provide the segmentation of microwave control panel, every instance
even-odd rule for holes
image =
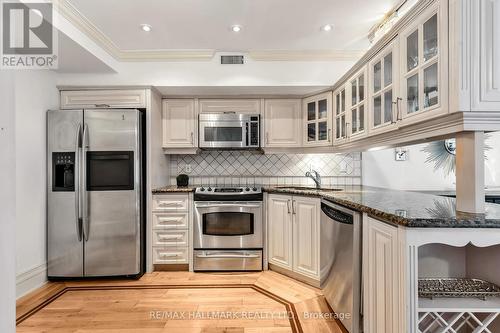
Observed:
[[[257,116],[254,116],[250,117],[250,146],[259,146],[259,117]]]

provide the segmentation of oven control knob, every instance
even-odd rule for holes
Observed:
[[[206,188],[202,187],[201,186],[200,191],[204,192],[202,191],[205,191],[205,189]]]
[[[206,190],[211,191],[212,191],[212,188],[210,187]]]
[[[255,187],[252,188],[253,191],[257,191],[257,188]]]
[[[246,190],[244,191],[250,191],[250,188],[248,187],[244,189]]]

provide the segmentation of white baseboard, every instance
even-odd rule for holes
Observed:
[[[16,300],[37,288],[43,285],[47,282],[47,267],[46,262],[42,264],[22,273],[18,274],[16,277]]]

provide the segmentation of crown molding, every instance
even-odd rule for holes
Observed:
[[[364,50],[250,50],[248,54],[254,61],[357,61],[363,56],[366,51]]]
[[[150,62],[173,61],[209,61],[213,59],[217,50],[209,49],[201,49],[183,50],[179,49],[165,50],[122,50],[104,33],[98,28],[88,19],[73,5],[67,0],[53,0],[55,10],[115,59],[121,62]],[[253,61],[355,61],[361,58],[365,52],[364,50],[351,50],[347,51],[341,50],[250,50],[252,51],[242,53],[247,54]]]

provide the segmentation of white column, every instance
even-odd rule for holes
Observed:
[[[15,260],[16,256],[15,245],[15,234],[16,230],[15,225],[15,195],[16,191],[15,184],[15,113],[14,90],[14,71],[0,70],[0,181],[0,265],[1,269],[0,278],[0,332],[11,333],[15,332],[15,291],[16,287],[15,278]]]
[[[456,179],[457,211],[472,213],[484,213],[485,208],[484,173],[484,132],[463,132],[456,135]]]

